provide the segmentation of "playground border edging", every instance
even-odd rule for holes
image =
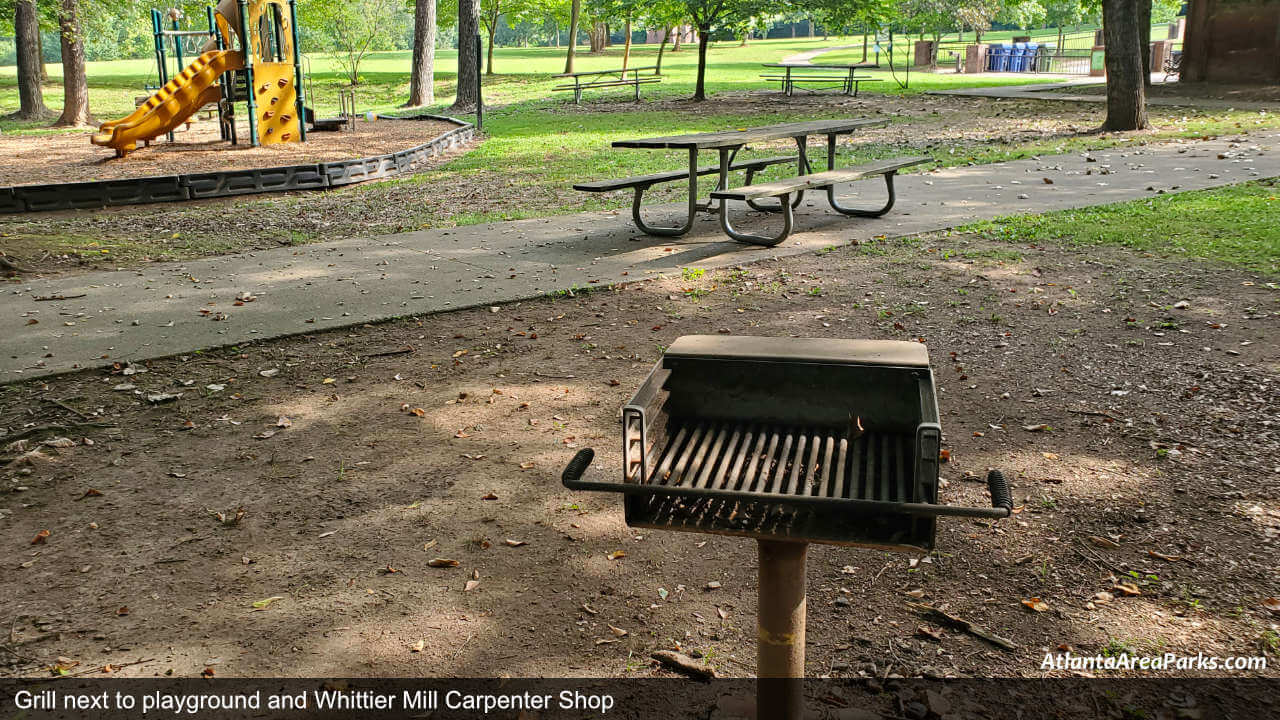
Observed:
[[[164,202],[174,202],[276,192],[333,188],[397,175],[410,170],[417,164],[476,137],[474,125],[453,117],[426,114],[410,116],[385,116],[392,120],[412,120],[427,119],[455,123],[457,127],[422,144],[405,150],[380,155],[311,164],[106,180],[0,187],[0,214],[100,208],[104,207]]]

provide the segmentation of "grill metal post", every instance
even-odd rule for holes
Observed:
[[[805,638],[806,626],[806,565],[807,543],[762,540],[758,541],[758,666],[757,719],[802,720],[804,716]]]

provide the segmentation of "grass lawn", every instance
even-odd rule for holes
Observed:
[[[552,93],[552,87],[563,82],[552,77],[564,69],[564,48],[497,48],[493,76],[484,76],[486,101],[494,106],[541,100],[554,96],[559,105],[569,93]],[[769,85],[759,78],[764,62],[775,62],[800,52],[855,42],[851,39],[831,38],[825,42],[820,39],[754,41],[745,48],[735,42],[714,44],[709,55],[708,90],[713,93],[761,89]],[[143,86],[157,84],[153,59],[138,59],[88,63],[91,109],[99,120],[125,116],[134,108],[134,97],[144,94]],[[408,95],[410,51],[372,53],[361,67],[361,83],[356,89],[359,109],[386,112],[396,110]],[[676,54],[669,44],[663,58],[664,83],[642,89],[646,99],[676,98],[691,95],[697,68],[696,45],[686,45]],[[868,91],[895,94],[915,94],[946,87],[1043,82],[1041,78],[1026,76],[975,79],[952,75],[914,75],[909,91],[897,87],[886,69],[869,73],[884,80]],[[308,56],[313,87],[312,103],[321,114],[337,112],[337,89],[347,87],[347,81],[329,56],[318,54]],[[440,48],[436,57],[436,97],[442,101],[437,110],[452,100],[456,84],[456,50]],[[617,45],[595,56],[580,48],[575,67],[578,71],[621,67],[623,49]],[[15,67],[0,68],[0,116],[18,108]],[[50,82],[45,89],[45,102],[52,109],[61,109],[61,65],[50,64]],[[630,66],[652,66],[657,60],[657,45],[635,45],[632,50]],[[48,131],[43,123],[20,123],[0,119],[0,131]],[[625,96],[626,90],[590,93],[590,97]]]
[[[1023,244],[1058,242],[1082,248],[1107,245],[1124,247],[1158,255],[1213,260],[1272,275],[1280,273],[1280,187],[1273,180],[1219,189],[1190,192],[1087,209],[1008,217],[975,224],[960,230],[975,231],[988,238]]]

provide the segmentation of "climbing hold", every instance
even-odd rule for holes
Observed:
[[[287,114],[282,114],[280,119],[282,123],[286,123],[290,121],[291,119],[291,115]]]
[[[269,84],[264,84],[260,87],[259,92],[262,93],[266,92],[269,88]]]
[[[272,116],[273,118],[274,113],[273,111],[268,110],[263,112],[263,118],[265,120],[269,120]]]
[[[291,138],[291,133],[285,132],[286,133],[282,133],[281,138],[282,141],[287,141]]]
[[[283,78],[279,78],[277,82],[278,86],[282,88],[288,86],[289,80]]]
[[[279,101],[279,97],[272,97],[270,101],[271,106],[275,104]]]

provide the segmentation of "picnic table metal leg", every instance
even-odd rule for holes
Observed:
[[[719,214],[720,228],[731,238],[740,242],[767,247],[776,246],[788,237],[793,228],[793,215],[789,193],[783,193],[780,198],[783,221],[783,227],[780,233],[773,237],[740,232],[733,227],[729,219],[727,203],[722,203]]]
[[[633,219],[639,229],[646,234],[657,236],[672,237],[684,235],[691,230],[695,220],[696,213],[699,208],[698,199],[697,148],[690,148],[689,152],[688,211],[685,223],[679,227],[670,227],[650,226],[643,221],[640,212],[642,196],[649,186],[635,186],[632,210]]]
[[[848,216],[871,217],[880,217],[889,211],[895,203],[894,177],[896,174],[895,170],[884,174],[888,196],[886,204],[882,208],[874,210],[866,210],[846,207],[841,205],[836,199],[834,185],[826,186],[829,203],[834,210]]]

